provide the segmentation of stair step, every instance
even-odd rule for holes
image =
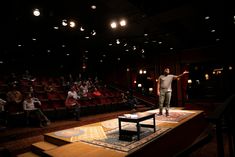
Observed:
[[[44,134],[44,141],[55,145],[60,146],[71,143],[71,142],[67,140],[62,138],[58,138],[54,136],[54,133],[46,133],[48,134]]]
[[[32,146],[39,148],[44,151],[47,150],[53,149],[57,147],[58,147],[58,146],[48,142],[44,141],[40,141],[40,142],[33,143]]]
[[[44,151],[51,150],[58,147],[58,146],[48,142],[44,141],[39,141],[41,142],[34,143],[31,145],[31,149],[33,153],[35,153],[39,155],[42,155]]]
[[[40,156],[32,152],[28,152],[21,154],[17,155],[17,157],[40,157]]]

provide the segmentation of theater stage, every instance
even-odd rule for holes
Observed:
[[[133,135],[129,140],[119,140],[118,118],[108,120],[79,127],[48,133],[44,135],[44,141],[51,143],[58,146],[50,149],[45,149],[42,153],[46,156],[61,156],[66,157],[79,156],[106,157],[141,156],[158,156],[171,157],[182,151],[196,141],[208,124],[205,119],[203,111],[199,110],[182,110],[182,108],[171,108],[169,117],[155,115],[156,123],[156,131],[154,132],[152,128],[141,128],[140,139],[138,140],[137,136]],[[136,123],[122,122],[122,128],[133,131],[136,131]],[[142,124],[152,124],[153,120],[149,119],[140,123]],[[158,109],[154,110],[144,111],[150,113],[158,113]]]

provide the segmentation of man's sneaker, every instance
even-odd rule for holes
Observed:
[[[157,115],[158,116],[162,116],[163,115],[160,111]]]
[[[162,114],[162,110],[159,110],[158,116],[161,116]]]
[[[169,112],[167,110],[166,112],[166,117],[170,116],[169,115]]]

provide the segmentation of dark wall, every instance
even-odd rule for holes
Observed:
[[[176,75],[180,74],[185,70],[190,70],[190,68],[194,68],[195,64],[201,66],[205,69],[213,70],[214,68],[222,66],[226,67],[231,66],[235,68],[231,54],[234,49],[231,45],[223,45],[211,46],[207,47],[190,49],[179,52],[163,54],[159,54],[154,56],[148,61],[144,60],[141,62],[135,64],[130,67],[130,72],[132,76],[138,75],[139,69],[144,68],[150,73],[153,81],[154,88],[156,88],[156,80],[162,72],[163,68],[166,66],[170,67],[172,74],[176,74]],[[223,70],[223,77],[215,82],[216,86],[217,94],[222,91],[227,90],[225,91],[233,92],[231,87],[235,87],[232,79],[234,79],[234,69],[230,71]],[[126,65],[121,65],[121,69],[117,68],[118,70],[110,71],[109,76],[109,80],[122,87],[130,88],[128,83],[130,78],[127,76]],[[187,86],[188,77],[173,83],[173,90],[175,91],[173,97],[173,101],[176,99],[181,104],[185,102],[188,99]],[[136,77],[131,77],[132,84],[135,78]],[[205,84],[206,88],[210,85]],[[156,89],[154,89],[154,94],[156,93]],[[204,70],[200,72],[205,72]],[[227,81],[223,81],[226,79]]]

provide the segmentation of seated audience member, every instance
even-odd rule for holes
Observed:
[[[125,102],[129,108],[130,107],[134,112],[136,109],[136,107],[139,102],[138,101],[133,95],[132,92],[128,91],[127,91],[125,96],[126,102]]]
[[[55,87],[52,80],[48,80],[50,81],[48,83],[44,83],[44,91],[48,93],[53,92],[55,92]]]
[[[95,87],[93,93],[92,92],[93,96],[101,96],[102,95],[100,91]]]
[[[14,112],[22,111],[22,105],[23,97],[22,93],[18,90],[17,89],[16,85],[14,83],[11,88],[12,88],[11,90],[7,92],[6,97],[7,102],[6,107],[7,108],[5,108],[7,112],[16,111]]]
[[[0,98],[0,112],[3,112],[4,110],[4,106],[6,105],[6,101]]]
[[[80,92],[82,98],[85,98],[85,100],[88,96],[88,87],[85,81],[84,80],[80,86],[80,90],[81,94]]]
[[[23,97],[22,93],[18,90],[17,89],[16,84],[15,86],[13,83],[12,88],[8,93],[7,91],[7,100],[8,102],[17,103],[18,104],[22,102],[23,98]]]
[[[76,120],[79,120],[80,116],[80,103],[78,101],[79,97],[77,93],[75,88],[73,87],[71,87],[70,91],[68,91],[67,97],[65,101],[65,106],[69,109],[73,109],[74,113],[76,117]]]
[[[0,130],[6,127],[1,126],[2,122],[5,124],[6,124],[6,119],[5,121],[6,116],[4,110],[5,112],[5,106],[7,102],[4,100],[0,98]]]
[[[23,102],[23,108],[26,113],[27,121],[28,124],[29,120],[31,114],[35,114],[40,122],[40,126],[42,127],[46,126],[50,124],[50,121],[46,116],[41,110],[40,108],[36,107],[36,103],[37,105],[41,105],[41,102],[36,98],[32,97],[30,93],[26,96],[26,98]]]

